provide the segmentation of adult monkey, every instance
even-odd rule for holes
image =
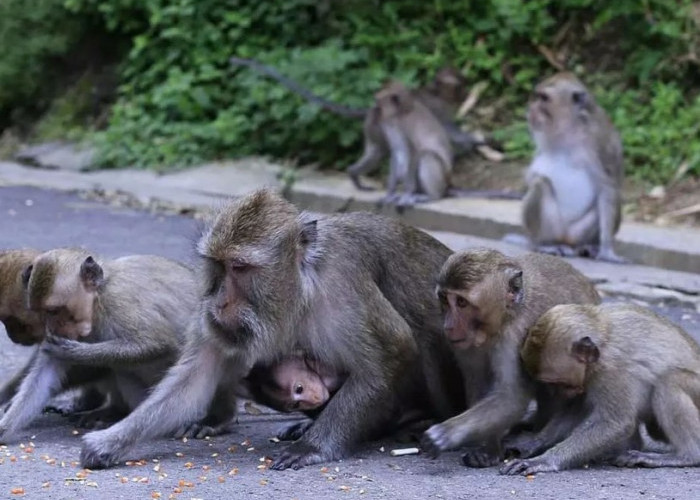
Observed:
[[[617,262],[626,261],[614,252],[613,240],[621,222],[621,188],[624,176],[622,143],[619,134],[606,114],[583,83],[573,73],[561,72],[543,81],[535,89],[528,111],[528,124],[537,149],[526,175],[527,191],[523,201],[523,223],[529,240],[527,244],[535,250],[561,255],[593,255],[596,259]],[[510,235],[505,240],[522,243],[522,237]]]
[[[360,190],[370,190],[374,189],[362,182],[360,176],[378,170],[383,159],[393,152],[382,128],[381,112],[377,103],[368,108],[352,108],[329,101],[316,95],[270,66],[251,59],[232,57],[229,62],[234,65],[248,67],[279,82],[290,90],[328,111],[348,118],[363,118],[364,149],[360,158],[348,168],[348,173],[355,187]],[[461,129],[454,121],[457,110],[466,97],[466,79],[460,71],[450,66],[439,69],[433,80],[425,86],[410,91],[412,98],[427,108],[443,128],[453,148],[456,155],[472,151],[476,148],[490,148],[485,140]],[[476,195],[497,198],[519,199],[521,194],[506,191],[458,189],[453,188],[443,195],[466,196]]]
[[[272,463],[275,469],[297,468],[347,456],[355,444],[376,434],[397,418],[398,409],[413,406],[437,416],[449,416],[463,408],[463,390],[458,368],[443,333],[439,306],[432,293],[433,281],[450,250],[427,234],[389,218],[364,213],[311,217],[269,190],[261,190],[227,204],[214,217],[197,246],[205,266],[207,281],[199,316],[192,322],[198,341],[190,344],[181,358],[147,400],[125,419],[107,429],[84,435],[81,462],[86,468],[105,467],[122,460],[136,441],[163,434],[204,413],[218,383],[228,381],[233,389],[256,363],[270,364],[300,350],[347,377],[300,439],[291,445]]]

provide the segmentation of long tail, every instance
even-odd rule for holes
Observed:
[[[232,56],[229,60],[232,65],[245,66],[250,68],[262,74],[272,78],[292,91],[327,110],[342,116],[357,118],[364,117],[369,109],[353,108],[341,105],[325,99],[316,95],[293,80],[283,75],[278,70],[252,59],[241,58]]]

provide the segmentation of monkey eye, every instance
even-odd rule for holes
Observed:
[[[468,303],[468,302],[464,297],[458,296],[457,296],[456,300],[456,304],[459,308],[463,308],[467,307]]]
[[[294,393],[298,395],[302,394],[304,390],[303,385],[299,384],[297,384],[294,388]]]
[[[441,305],[447,305],[448,302],[446,293],[441,291],[436,294]]]
[[[233,259],[229,261],[229,263],[230,269],[235,272],[242,272],[247,270],[251,268],[250,264],[244,261],[237,259]]]
[[[57,316],[60,312],[60,308],[56,307],[51,307],[53,308],[46,308],[45,311],[46,315],[51,316]]]
[[[581,105],[585,104],[586,100],[586,96],[585,92],[579,91],[577,91],[572,93],[572,100],[574,104]]]

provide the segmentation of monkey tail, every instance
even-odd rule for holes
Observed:
[[[233,65],[248,67],[262,74],[272,78],[281,84],[309,101],[319,105],[324,109],[342,116],[354,118],[360,118],[365,116],[369,109],[353,108],[338,104],[316,95],[293,80],[285,76],[275,69],[271,67],[252,59],[232,57],[228,61]]]

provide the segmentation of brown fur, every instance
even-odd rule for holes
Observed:
[[[118,401],[115,406],[126,412],[137,406],[177,357],[185,341],[184,328],[195,312],[199,288],[193,272],[180,264],[155,256],[131,256],[113,260],[94,259],[87,251],[78,249],[57,249],[40,254],[33,260],[26,285],[30,308],[41,317],[49,333],[11,405],[0,421],[0,440],[5,440],[30,422],[41,410],[50,397],[66,387],[67,373],[72,366],[109,369],[114,377]]]
[[[681,328],[651,311],[635,305],[606,304],[598,306],[567,305],[555,307],[542,316],[530,332],[521,350],[521,355],[529,372],[538,379],[560,389],[560,396],[575,396],[585,398],[584,408],[570,426],[570,432],[552,441],[553,447],[538,457],[525,460],[516,460],[504,466],[501,472],[505,474],[531,474],[572,468],[622,452],[612,461],[617,465],[655,467],[678,466],[700,466],[700,346]],[[638,427],[643,423],[659,437],[665,437],[672,447],[664,452],[639,450]]]
[[[38,314],[29,310],[27,306],[24,288],[22,281],[22,274],[26,268],[40,252],[32,249],[21,249],[19,250],[9,250],[0,252],[0,322],[4,323],[9,337],[13,342],[23,345],[31,345],[41,342],[44,336],[43,326]]]
[[[134,443],[168,430],[201,411],[213,395],[212,381],[229,381],[233,390],[256,364],[270,365],[300,350],[333,372],[348,375],[300,439],[281,453],[272,464],[274,469],[295,468],[348,456],[358,443],[391,430],[405,413],[417,410],[443,419],[464,408],[458,369],[440,327],[440,310],[431,291],[435,277],[450,250],[425,233],[388,218],[364,213],[311,217],[269,190],[261,190],[227,204],[217,212],[197,246],[210,274],[198,324],[196,343],[192,343],[177,365],[139,408],[111,428],[86,435],[81,457],[84,467],[112,465],[123,458]],[[151,421],[154,414],[161,416],[157,426]]]
[[[528,254],[518,257],[508,257],[495,250],[477,249],[453,254],[444,264],[439,276],[437,291],[445,317],[446,336],[452,341],[457,357],[464,360],[460,363],[472,406],[464,413],[432,427],[425,434],[423,444],[428,452],[435,455],[442,451],[469,444],[474,445],[484,444],[487,448],[467,453],[463,458],[464,465],[477,466],[493,465],[501,459],[500,441],[508,430],[523,418],[535,389],[532,382],[521,374],[518,350],[529,328],[541,314],[554,305],[564,303],[598,303],[600,299],[592,284],[580,273],[562,259],[540,254]]]
[[[599,259],[619,262],[624,260],[613,251],[613,238],[621,223],[621,190],[623,179],[623,151],[620,137],[607,115],[581,81],[572,74],[564,72],[556,74],[537,85],[529,105],[528,118],[531,133],[536,146],[535,155],[526,175],[528,187],[523,206],[523,223],[533,246],[544,252],[566,255],[592,255]]]

